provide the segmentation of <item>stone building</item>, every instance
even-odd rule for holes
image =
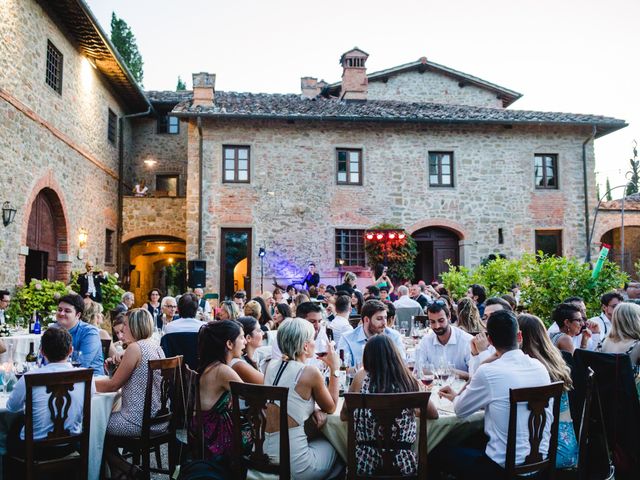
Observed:
[[[640,261],[640,194],[635,193],[620,199],[604,202],[600,205],[597,218],[595,222],[593,238],[595,242],[601,242],[610,245],[609,259],[621,265],[624,270],[636,279],[640,276],[640,269],[636,269],[635,265]],[[624,224],[624,238],[622,234]]]
[[[493,252],[514,256],[537,249],[569,256],[584,256],[595,198],[593,140],[625,126],[624,121],[600,116],[513,110],[509,107],[522,95],[509,89],[424,59],[373,73],[366,72],[367,53],[355,47],[341,56],[342,79],[334,84],[303,76],[300,94],[256,94],[215,91],[215,74],[194,74],[193,92],[142,92],[82,0],[5,0],[0,28],[0,158],[7,173],[0,180],[4,202],[17,211],[14,223],[0,227],[0,286],[19,284],[33,277],[68,280],[70,269],[80,268],[86,259],[122,273],[125,284],[141,301],[152,286],[164,286],[169,265],[197,259],[206,261],[206,289],[226,295],[241,287],[253,293],[270,286],[274,276],[281,285],[303,277],[309,260],[316,262],[324,282],[337,284],[345,270],[358,272],[363,286],[369,281],[364,254],[364,231],[382,222],[397,225],[415,238],[420,248],[414,277],[430,280],[447,268],[445,261],[472,266]],[[152,195],[134,198],[130,189],[144,179]]]
[[[15,210],[14,222],[0,227],[0,288],[12,287],[36,277],[69,281],[71,269],[81,269],[85,260],[91,260],[114,272],[117,261],[120,224],[119,189],[125,185],[121,169],[131,148],[131,131],[126,116],[150,110],[150,104],[125,67],[83,1],[69,0],[34,1],[28,0],[4,0],[1,7],[0,37],[0,158],[3,174],[0,178],[1,203],[6,211]]]
[[[215,74],[194,74],[194,92],[147,92],[153,105],[174,106],[170,115],[179,118],[179,135],[174,135],[173,168],[183,186],[186,156],[186,259],[205,259],[207,289],[227,295],[239,287],[258,292],[262,283],[268,289],[274,276],[281,285],[303,277],[309,260],[317,264],[324,282],[337,283],[346,269],[358,272],[364,285],[369,281],[363,252],[364,230],[384,222],[402,227],[417,240],[419,249],[415,277],[430,280],[446,269],[447,258],[455,264],[475,265],[493,252],[514,256],[540,249],[562,255],[584,257],[586,250],[588,220],[595,205],[593,140],[625,126],[624,121],[600,116],[513,110],[508,108],[521,94],[424,59],[371,74],[366,73],[367,53],[355,48],[341,56],[342,81],[331,84],[307,76],[301,79],[301,94],[258,94],[215,91]],[[132,167],[136,175],[152,175],[139,156]],[[166,172],[166,148],[156,160]],[[267,253],[261,261],[256,254],[261,246]]]

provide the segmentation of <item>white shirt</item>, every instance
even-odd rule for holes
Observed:
[[[200,328],[205,322],[203,322],[194,318],[179,318],[172,321],[165,325],[164,330],[164,334],[187,332],[199,332]]]
[[[589,321],[598,322],[600,329],[600,336],[599,334],[600,339],[604,339],[604,338],[608,337],[612,327],[612,323],[605,314],[603,311],[599,316],[589,319]]]
[[[87,282],[87,293],[91,295],[95,294],[96,293],[96,289],[93,275],[92,273],[88,273],[86,274]]]
[[[5,317],[5,311],[0,309],[0,324],[4,324],[6,320]]]
[[[504,467],[505,462],[510,408],[509,389],[533,387],[550,384],[549,374],[541,362],[526,355],[519,348],[504,353],[498,360],[480,366],[472,377],[466,389],[454,399],[453,405],[457,416],[463,418],[467,417],[481,408],[485,408],[484,429],[489,438],[485,452],[493,461]],[[516,432],[516,465],[523,463],[530,450],[528,425],[529,411],[525,402],[518,405]],[[540,448],[543,454],[547,454],[550,435],[550,428],[553,418],[551,401],[546,409],[547,419]]]
[[[478,355],[471,355],[469,362],[469,375],[472,376],[480,365],[489,357],[496,352],[494,345],[489,345],[487,349],[478,353]]]
[[[599,342],[600,342],[601,334],[593,333],[591,337],[587,343],[586,349],[591,351],[595,350]],[[558,323],[553,322],[547,331],[550,338],[556,333],[561,332],[557,324]],[[581,348],[582,337],[582,333],[572,338],[575,349]]]
[[[456,369],[464,371],[469,371],[470,349],[470,343],[473,337],[468,333],[453,325],[450,325],[451,333],[449,340],[445,345],[441,344],[433,330],[423,337],[416,350],[416,361],[431,363],[436,367],[441,364],[443,356],[448,363],[452,363]]]
[[[416,301],[412,299],[407,295],[404,295],[394,302],[393,303],[393,304],[396,309],[401,308],[414,308],[416,307],[422,309],[421,305]]]
[[[333,330],[333,334],[334,340],[336,345],[338,345],[343,334],[347,334],[354,330],[349,322],[348,318],[338,315],[336,315],[333,320],[329,323],[329,327]]]
[[[46,393],[45,387],[34,387],[33,392],[33,435],[35,440],[44,439],[53,428],[48,404],[51,394]],[[69,391],[71,403],[65,424],[65,428],[69,429],[72,434],[79,434],[82,430],[82,423],[84,384],[77,384],[75,388]],[[11,412],[22,412],[26,404],[26,390],[24,376],[19,379],[6,403],[6,409]],[[58,363],[50,363],[39,368],[25,373],[27,375],[68,371],[74,367],[67,361]],[[25,439],[24,426],[20,434],[21,439]],[[92,394],[95,393],[95,385],[93,380],[91,386]]]

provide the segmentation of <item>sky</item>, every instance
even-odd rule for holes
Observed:
[[[315,4],[291,0],[134,0],[86,0],[105,32],[110,33],[111,12],[127,22],[135,35],[144,63],[144,88],[148,90],[174,90],[179,75],[191,89],[191,73],[204,71],[216,73],[216,90],[279,93],[300,93],[300,77],[311,76],[331,82],[339,81],[342,72],[338,61],[341,54],[355,46],[369,53],[366,70],[373,72],[414,61],[423,56],[432,61],[522,93],[523,97],[512,105],[510,109],[568,112],[605,115],[625,120],[630,126],[595,141],[596,169],[601,195],[608,176],[612,187],[624,184],[635,140],[640,141],[640,0],[456,0],[370,0],[366,2],[326,0]],[[611,192],[615,199],[620,196],[623,188]]]

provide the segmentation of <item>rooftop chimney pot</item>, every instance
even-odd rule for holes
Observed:
[[[192,74],[193,86],[193,106],[213,106],[216,75],[204,72]]]
[[[341,56],[340,62],[343,67],[343,73],[342,77],[340,98],[346,100],[366,100],[368,91],[368,79],[366,73],[366,61],[369,55],[356,47]]]

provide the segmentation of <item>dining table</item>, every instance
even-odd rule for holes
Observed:
[[[7,349],[6,353],[0,354],[0,363],[11,362],[24,362],[26,357],[30,350],[30,345],[33,341],[34,347],[34,352],[37,356],[40,345],[41,334],[29,334],[27,329],[14,331],[10,336],[0,337]]]
[[[105,436],[108,422],[112,411],[119,403],[118,401],[120,396],[120,392],[112,392],[108,393],[93,393],[91,400],[91,414],[89,444],[89,461],[88,474],[87,478],[90,480],[99,480],[102,462]],[[13,424],[25,415],[21,412],[16,413],[10,412],[6,409],[6,404],[10,394],[4,392],[0,394],[0,458],[6,454],[7,450],[7,436]],[[3,478],[3,473],[0,467],[0,480]]]
[[[484,411],[478,411],[463,419],[455,415],[452,402],[444,398],[440,398],[437,393],[439,388],[434,385],[431,389],[432,393],[431,400],[437,408],[440,418],[427,420],[427,448],[429,452],[444,440],[458,444],[468,438],[482,431],[484,426]],[[347,462],[348,444],[348,423],[340,419],[340,413],[345,398],[341,397],[338,403],[338,407],[334,413],[327,416],[327,420],[322,430],[323,434],[336,450],[345,463]],[[451,385],[454,390],[459,391],[464,385],[465,381],[456,379]],[[413,446],[416,451],[420,438]],[[417,422],[422,421],[418,417]]]

